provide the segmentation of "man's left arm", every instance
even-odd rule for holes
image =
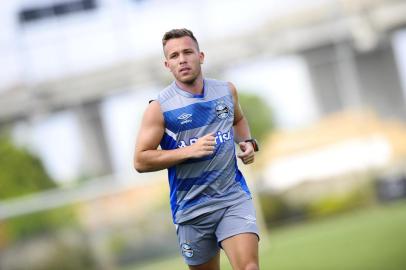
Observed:
[[[244,115],[239,103],[238,98],[238,94],[235,86],[231,83],[229,83],[229,87],[231,91],[233,97],[234,107],[234,121],[233,125],[234,131],[234,136],[235,142],[239,145],[241,152],[236,156],[243,161],[244,164],[249,164],[254,162],[255,151],[254,150],[253,144],[249,142],[245,142],[246,140],[251,139],[251,136],[249,127],[248,122]]]

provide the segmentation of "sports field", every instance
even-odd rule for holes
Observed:
[[[263,270],[273,269],[282,270],[359,270],[406,270],[406,201],[393,203],[356,211],[298,225],[294,225],[270,231],[269,238],[261,240],[260,265]],[[156,270],[160,269],[171,270],[187,269],[182,262],[179,255],[175,258],[140,266],[130,268],[126,270]],[[226,257],[222,256],[222,269],[232,269],[227,264]]]

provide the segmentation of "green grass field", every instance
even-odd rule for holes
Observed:
[[[406,201],[394,203],[356,211],[315,221],[290,226],[270,231],[268,239],[263,239],[260,243],[260,264],[262,270],[327,270],[402,270],[406,269]],[[187,269],[179,256],[174,256],[174,258],[141,266],[131,267],[126,270],[156,270],[160,269],[171,270]],[[230,270],[226,257],[222,256],[222,269]]]

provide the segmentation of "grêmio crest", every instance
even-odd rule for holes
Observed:
[[[217,117],[221,119],[225,119],[229,116],[230,110],[228,106],[223,102],[225,101],[221,101],[219,102],[218,102],[215,108]]]

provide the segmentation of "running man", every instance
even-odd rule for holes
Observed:
[[[203,78],[201,67],[205,56],[200,50],[198,43],[192,32],[186,29],[173,29],[165,34],[162,40],[165,59],[165,67],[174,75],[174,81],[158,94],[158,98],[149,104],[144,114],[135,147],[134,166],[138,172],[148,172],[167,169],[170,188],[170,202],[173,220],[178,237],[180,251],[190,270],[220,270],[220,247],[224,250],[233,268],[240,270],[258,270],[258,245],[259,237],[252,197],[242,174],[238,169],[234,142],[238,143],[240,150],[238,156],[245,165],[254,162],[254,152],[258,150],[257,142],[251,138],[248,123],[239,105],[237,91],[232,83]]]

